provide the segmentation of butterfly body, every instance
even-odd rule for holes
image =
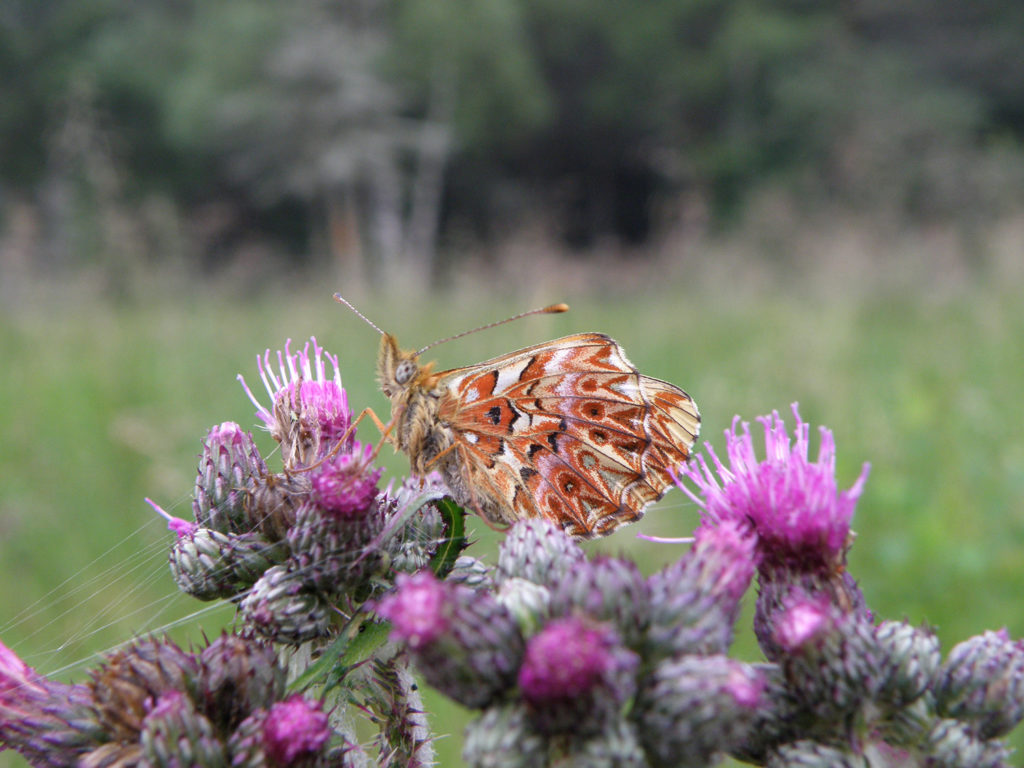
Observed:
[[[620,346],[606,335],[586,333],[557,339],[473,365],[435,373],[432,364],[420,365],[416,351],[400,349],[393,336],[383,334],[378,361],[378,379],[392,406],[392,443],[409,456],[414,474],[440,471],[454,499],[495,524],[510,524],[521,518],[547,517],[575,537],[603,536],[621,525],[639,519],[648,503],[660,498],[672,483],[670,471],[686,461],[699,431],[700,417],[691,397],[672,384],[641,375],[626,358]]]

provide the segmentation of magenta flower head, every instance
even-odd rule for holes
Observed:
[[[242,377],[238,376],[246,393],[257,409],[257,414],[282,447],[282,454],[287,467],[291,468],[311,465],[337,447],[337,443],[346,433],[353,421],[346,394],[342,387],[337,357],[329,354],[312,338],[300,352],[291,353],[289,339],[283,352],[278,351],[276,371],[268,349],[257,361],[260,376],[272,401],[270,409],[260,404]],[[328,373],[324,358],[330,363],[331,373]]]
[[[682,475],[697,487],[696,493],[681,481],[678,486],[703,509],[705,518],[714,523],[728,520],[749,521],[758,536],[760,555],[764,566],[782,566],[802,571],[837,570],[849,542],[851,519],[869,469],[867,463],[852,487],[845,491],[838,491],[835,475],[835,443],[830,429],[820,428],[821,442],[816,462],[809,459],[809,425],[803,422],[794,403],[793,412],[796,419],[795,442],[791,443],[785,424],[777,412],[758,419],[764,427],[766,457],[758,460],[748,423],[735,420],[731,429],[725,432],[729,467],[722,463],[711,447],[707,447],[710,463],[702,456],[682,468]]]
[[[422,571],[413,575],[399,574],[396,579],[397,591],[380,600],[377,610],[378,614],[392,622],[391,639],[403,642],[408,648],[415,650],[428,645],[449,630],[452,610],[454,605],[449,599],[450,587],[438,580],[430,571]]]
[[[579,734],[599,732],[612,723],[624,704],[635,692],[635,674],[640,657],[622,646],[617,633],[606,625],[593,623],[577,617],[571,617],[552,621],[528,642],[524,659],[517,676],[520,691],[538,731],[549,733],[573,732]]]
[[[331,732],[328,716],[323,710],[321,705],[297,694],[272,706],[263,726],[263,744],[267,754],[276,765],[288,766],[304,758],[320,754],[331,736]]]
[[[370,509],[378,495],[377,484],[384,469],[373,467],[373,445],[362,446],[354,441],[351,452],[339,454],[326,460],[311,472],[312,499],[319,508],[344,519],[353,519],[361,517]]]

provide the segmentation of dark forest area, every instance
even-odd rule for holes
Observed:
[[[297,0],[288,4],[267,0],[93,0],[8,0],[0,11],[0,269],[48,275],[86,266],[122,276],[160,264],[207,276],[261,264],[289,268],[331,262],[355,281],[434,281],[468,257],[501,258],[494,245],[533,232],[552,248],[584,260],[597,247],[639,253],[667,235],[697,236],[738,226],[758,191],[771,188],[808,215],[852,210],[897,225],[955,221],[974,226],[1015,207],[1024,189],[1024,6],[1011,0],[973,2],[666,0],[627,4],[611,0]]]

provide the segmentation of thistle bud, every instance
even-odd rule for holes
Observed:
[[[177,537],[170,554],[170,567],[176,582],[181,590],[201,600],[231,598],[254,584],[267,569],[284,560],[287,555],[287,547],[281,542],[271,543],[259,533],[231,534],[207,528],[195,528]]]
[[[477,558],[461,554],[456,560],[452,570],[446,578],[447,581],[480,590],[494,589],[493,569]]]
[[[872,626],[860,614],[844,614],[820,597],[793,596],[786,609],[777,614],[774,639],[783,652],[779,663],[795,695],[820,718],[829,720],[851,714],[866,700],[874,699],[882,683],[879,653]]]
[[[648,768],[649,764],[647,760],[634,725],[620,717],[601,732],[586,740],[570,740],[569,749],[564,759],[558,762],[559,768]]]
[[[195,688],[198,669],[195,659],[168,639],[143,638],[135,641],[109,655],[98,669],[93,671],[89,685],[96,710],[105,730],[117,740],[133,742],[137,740],[149,703],[168,691],[189,691]]]
[[[428,570],[410,576],[399,574],[396,580],[397,590],[381,600],[376,612],[392,622],[391,638],[405,645],[419,670],[429,684],[467,707],[478,708],[485,706],[514,684],[515,675],[524,651],[523,639],[515,620],[506,608],[488,594],[439,580]]]
[[[533,729],[525,710],[520,703],[491,707],[466,727],[462,756],[469,768],[533,768],[547,763],[547,743],[545,738]]]
[[[527,580],[518,578],[512,578],[503,581],[496,594],[498,600],[515,618],[524,636],[528,636],[537,632],[550,615],[549,606],[551,596],[548,588]]]
[[[937,768],[959,768],[964,765],[973,768],[1008,768],[1009,751],[999,740],[987,741],[978,737],[967,724],[952,719],[944,719],[936,722],[926,740],[928,759],[927,765]]]
[[[648,581],[650,593],[650,626],[646,640],[649,650],[656,658],[695,653],[724,653],[730,645],[741,599],[750,583],[755,567],[755,539],[741,523],[727,521],[715,526],[703,526],[697,530],[693,547],[675,563],[651,576]]]
[[[33,765],[75,765],[81,757],[108,738],[95,713],[91,693],[86,686],[65,684],[45,678],[27,665],[15,654],[0,642],[0,750],[6,747],[14,749]]]
[[[230,634],[222,634],[199,654],[200,667],[198,700],[203,702],[204,710],[221,729],[231,730],[253,710],[269,707],[283,695],[285,687],[285,672],[277,662],[277,658],[272,646],[261,641]]]
[[[217,739],[213,725],[206,717],[197,711],[192,701],[184,694],[178,691],[168,691],[157,699],[142,723],[141,741],[142,751],[147,766],[155,768],[177,768],[181,766],[194,766],[198,768],[226,768],[228,763],[223,744]]]
[[[729,751],[743,743],[757,715],[765,682],[755,667],[721,656],[684,656],[659,663],[642,685],[638,694],[633,717],[638,724],[640,738],[653,766],[671,768],[707,766],[716,753]]]
[[[765,764],[767,768],[865,768],[868,764],[864,756],[837,747],[808,740],[802,740],[782,746]]]
[[[307,587],[302,579],[282,564],[267,570],[251,589],[240,605],[240,612],[244,622],[263,637],[279,642],[297,643],[328,635],[330,630],[332,610],[322,597]]]
[[[500,547],[497,571],[497,580],[518,577],[546,586],[552,586],[559,582],[570,569],[585,559],[584,551],[562,530],[544,518],[532,518],[518,521],[508,532]]]
[[[205,439],[199,461],[193,501],[193,515],[200,526],[223,532],[248,532],[255,526],[248,514],[252,490],[256,479],[267,475],[267,468],[250,434],[245,432],[235,422],[227,422],[212,428]]]
[[[640,650],[648,627],[650,604],[650,590],[648,584],[634,563],[625,559],[602,556],[590,561],[582,561],[569,568],[551,591],[550,613],[555,616],[584,615],[593,620],[606,622],[613,626],[627,647]]]
[[[989,631],[965,641],[953,648],[941,670],[935,689],[936,708],[940,715],[966,721],[980,738],[988,739],[1005,735],[1024,718],[1024,643],[1011,641],[1005,629],[997,632]]]
[[[353,519],[324,510],[311,502],[297,508],[295,524],[288,532],[287,539],[291,552],[291,572],[305,584],[327,594],[340,594],[358,589],[383,569],[384,551],[377,540],[384,526],[383,517],[373,512]]]
[[[930,630],[913,627],[905,622],[885,621],[873,629],[882,663],[881,676],[882,685],[880,695],[896,706],[903,706],[918,699],[932,686],[941,662],[941,655],[938,638]]]

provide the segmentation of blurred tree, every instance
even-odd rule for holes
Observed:
[[[991,210],[1020,197],[1024,131],[1024,7],[1016,0],[982,0],[968,4],[915,0],[894,4],[880,0],[650,0],[639,4],[610,0],[242,0],[93,0],[8,0],[0,8],[0,201],[41,210],[54,264],[88,239],[76,223],[114,209],[128,219],[153,196],[165,199],[211,264],[234,236],[277,241],[291,257],[325,250],[341,261],[345,280],[372,279],[418,287],[437,275],[440,237],[468,223],[480,238],[502,238],[522,223],[539,222],[581,250],[608,238],[642,244],[668,223],[658,211],[677,211],[682,198],[706,200],[724,222],[762,182],[806,190],[805,199],[928,219]],[[93,253],[108,253],[98,238]]]

